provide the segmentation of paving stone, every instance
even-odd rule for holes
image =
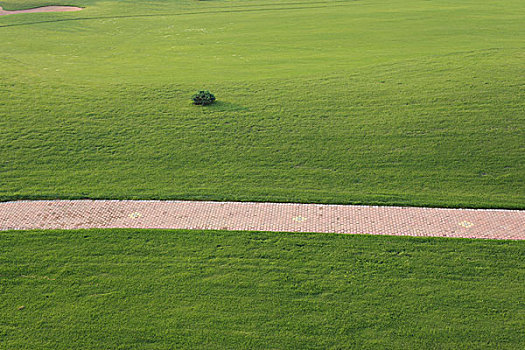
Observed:
[[[52,201],[20,201],[0,203],[0,230],[64,229],[113,228],[252,230],[260,231],[338,233],[438,237],[452,237],[525,240],[525,211],[515,210],[488,210],[400,207],[276,203],[177,201],[97,200],[54,200]]]

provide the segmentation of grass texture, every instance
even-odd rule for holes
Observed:
[[[497,2],[398,0],[340,1],[78,1],[51,2],[86,7],[82,12],[67,13],[21,14],[0,17],[0,65],[0,200],[58,198],[112,198],[233,200],[473,207],[525,208],[525,122],[523,72],[524,10],[520,0],[506,0]],[[218,98],[217,104],[204,108],[191,105],[190,95],[202,89],[210,90]],[[44,1],[0,1],[0,6],[12,9],[52,4]]]
[[[523,335],[525,321],[523,304],[525,275],[523,242],[364,236],[206,231],[89,230],[85,231],[40,231],[0,233],[0,344],[7,349],[194,349],[198,348],[259,349],[520,349],[525,346]]]

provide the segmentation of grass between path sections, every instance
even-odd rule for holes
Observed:
[[[489,4],[472,1],[375,0],[354,2],[182,1],[103,1],[53,2],[86,7],[80,12],[3,16],[0,20],[1,51],[0,92],[0,200],[40,198],[109,198],[238,200],[469,207],[525,208],[525,113],[523,107],[523,14],[521,1],[507,0]],[[190,95],[203,88],[215,93],[219,102],[205,109],[191,105]],[[1,1],[0,5],[10,9],[50,4],[46,2]]]
[[[480,349],[521,349],[524,345],[524,242],[333,235],[204,231],[113,230],[0,232],[0,344],[9,349],[60,349],[83,348],[95,349],[238,348],[298,348]]]

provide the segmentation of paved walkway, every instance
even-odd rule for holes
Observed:
[[[21,201],[0,203],[0,230],[55,229],[120,228],[202,229],[276,231],[390,235],[506,239],[525,240],[525,211],[511,210],[487,210],[368,206],[235,202],[164,201],[67,200],[54,201]]]

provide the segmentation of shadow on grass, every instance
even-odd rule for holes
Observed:
[[[229,102],[226,101],[216,100],[213,104],[201,107],[201,108],[205,108],[205,109],[210,111],[225,112],[241,112],[250,111],[250,109],[245,106],[242,105]]]

